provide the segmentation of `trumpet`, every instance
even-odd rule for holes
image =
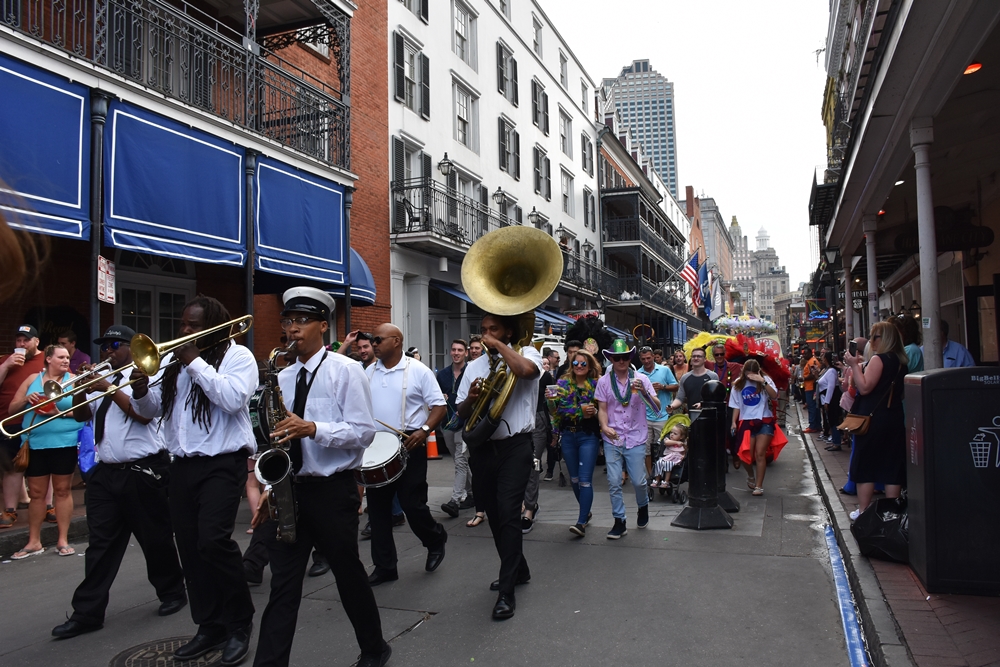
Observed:
[[[79,377],[62,384],[52,381],[42,388],[46,395],[46,399],[0,421],[0,433],[9,438],[18,437],[54,419],[61,417],[75,409],[93,402],[139,381],[144,376],[153,376],[161,370],[161,360],[165,355],[199,339],[228,329],[229,333],[223,338],[198,349],[202,350],[243,335],[253,326],[253,315],[246,315],[207,329],[163,343],[157,344],[144,334],[136,334],[130,341],[133,358],[133,362],[115,371],[108,366],[108,370],[104,371],[82,384],[69,389],[69,385],[78,381]],[[117,372],[128,373],[134,368],[138,368],[143,375],[123,384],[114,386],[105,391],[74,405],[72,409],[56,413],[44,420],[36,422],[15,432],[9,432],[4,425],[9,422],[18,423],[28,414],[64,398],[67,392],[75,394],[102,380],[109,378]],[[178,361],[174,359],[168,366]],[[89,371],[86,375],[94,374]]]
[[[77,393],[96,383],[106,376],[107,372],[111,370],[111,366],[110,362],[104,361],[81,373],[63,383],[53,380],[46,381],[43,385],[42,392],[48,399],[58,400],[64,397],[68,389],[73,387],[72,393]],[[86,377],[96,374],[102,374],[98,377],[82,384],[77,384]]]

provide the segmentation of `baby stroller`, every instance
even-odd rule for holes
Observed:
[[[682,504],[686,502],[688,495],[679,487],[688,481],[688,468],[686,455],[680,462],[672,462],[663,460],[666,449],[663,439],[668,435],[673,427],[679,423],[690,427],[690,419],[687,415],[679,414],[673,416],[669,419],[661,432],[661,439],[657,444],[653,459],[654,476],[662,476],[663,482],[657,487],[660,496],[668,496],[674,504]],[[650,492],[650,499],[654,498],[651,487]]]

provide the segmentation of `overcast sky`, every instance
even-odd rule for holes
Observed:
[[[727,223],[735,214],[752,247],[759,228],[765,227],[794,288],[816,267],[810,260],[808,233],[808,204],[813,170],[825,165],[825,133],[820,116],[825,80],[822,49],[825,45],[829,8],[827,0],[790,0],[762,3],[734,0],[538,0],[544,10],[595,82],[618,75],[622,67],[637,59],[649,58],[651,67],[674,83],[677,140],[678,198],[684,199],[684,186],[693,185],[696,195],[714,197]]]

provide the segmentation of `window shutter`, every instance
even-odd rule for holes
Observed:
[[[421,152],[422,168],[421,178],[425,181],[431,180],[433,167],[431,156],[425,152]]]
[[[449,218],[457,218],[458,211],[457,174],[453,167],[447,178]]]
[[[550,131],[549,118],[549,110],[548,95],[543,91],[541,94],[543,121],[543,131],[546,136],[548,136]]]
[[[405,50],[404,41],[402,35],[395,31],[393,34],[394,43],[395,77],[394,96],[397,101],[404,101],[405,97],[405,72],[404,68]]]
[[[505,76],[504,50],[502,44],[498,42],[496,46],[497,56],[497,71],[498,81],[497,79],[498,91],[502,94],[506,94],[504,82]]]
[[[428,23],[428,17],[429,13],[428,10],[429,0],[420,0],[419,15],[423,22]]]
[[[506,134],[505,131],[505,123],[503,119],[499,117],[498,122],[499,150],[499,163],[500,169],[506,171],[508,167],[507,156]]]
[[[585,172],[587,169],[587,140],[586,135],[581,135],[581,153],[582,167]]]
[[[518,77],[517,62],[512,56],[510,59],[511,63],[512,77],[512,103],[517,107],[519,103],[518,92]]]
[[[480,196],[481,210],[479,213],[479,219],[480,235],[486,234],[489,230],[489,192],[487,186],[484,184],[480,184],[479,189]]]
[[[531,80],[531,92],[532,114],[532,121],[536,126],[540,125],[539,100],[537,81]]]
[[[587,200],[587,194],[585,190],[584,195],[584,225],[585,229],[589,227],[589,210]]]
[[[544,161],[545,192],[545,200],[551,200],[552,189],[551,188],[551,164],[549,158],[545,156]]]
[[[592,230],[596,231],[597,226],[596,221],[596,198],[594,194],[590,194],[591,222]]]
[[[514,217],[516,221],[519,225],[523,223],[523,215],[522,210],[520,206],[514,206]]]
[[[430,97],[429,74],[429,58],[422,52],[419,56],[421,96],[420,105],[420,113],[423,118],[429,119],[430,113]]]
[[[403,188],[405,152],[403,141],[396,137],[392,137],[392,170],[393,188],[401,190]],[[397,231],[404,231],[406,228],[406,212],[404,206],[400,203],[396,203],[393,197],[394,206],[393,213],[393,229]]]
[[[533,152],[533,175],[534,191],[536,194],[541,192],[541,187],[542,180],[541,176],[540,153],[538,149],[534,147]]]
[[[515,131],[512,131],[513,139],[513,175],[516,180],[520,180],[520,146],[519,133]]]

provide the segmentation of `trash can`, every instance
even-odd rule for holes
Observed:
[[[986,595],[1000,595],[1000,485],[1000,368],[974,367],[926,371],[907,375],[905,379],[905,403],[907,438],[907,473],[910,565],[929,592]]]

